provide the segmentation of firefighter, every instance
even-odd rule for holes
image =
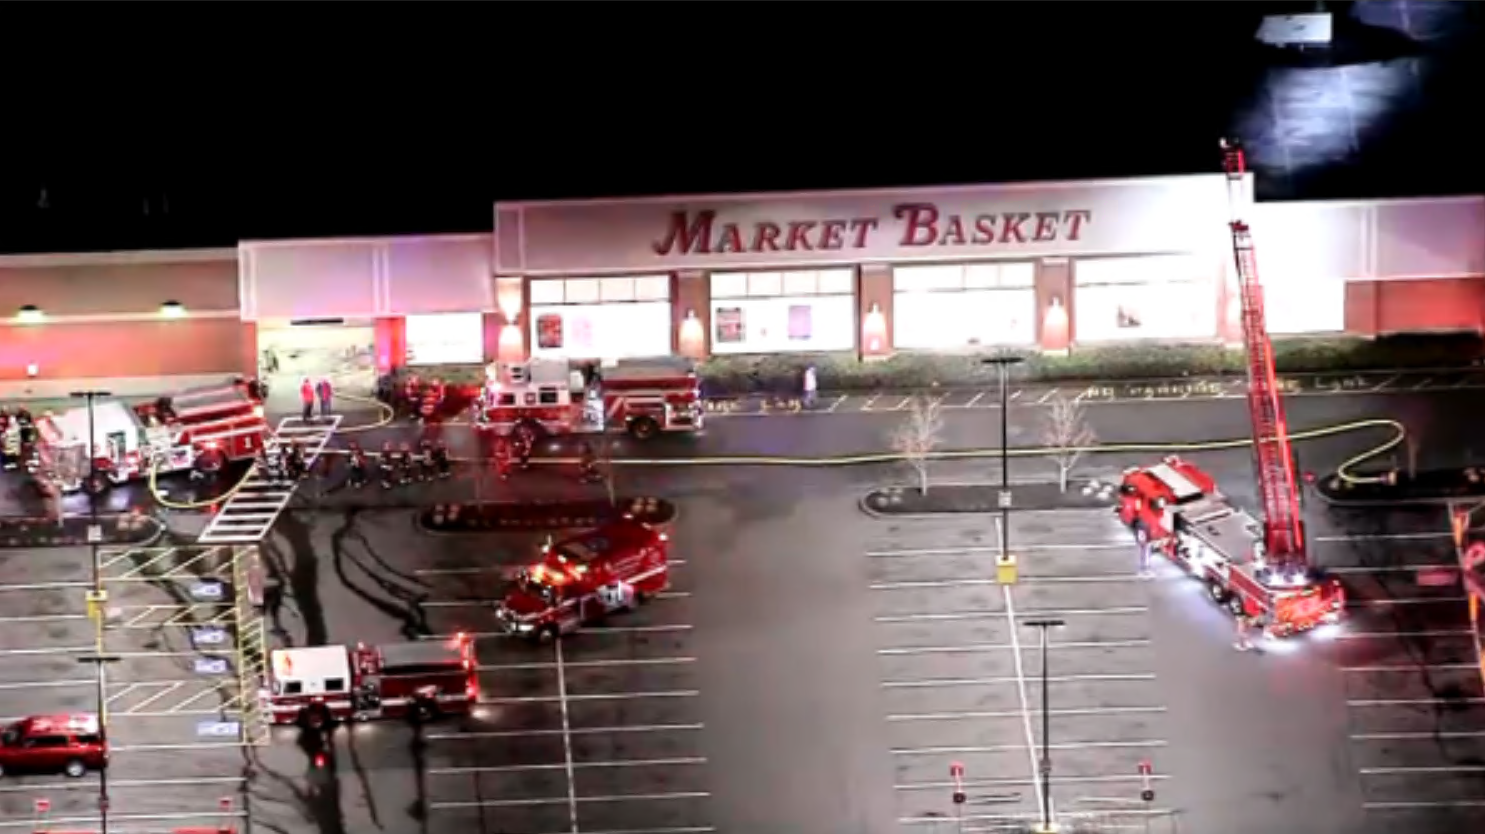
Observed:
[[[421,380],[415,375],[409,375],[403,384],[402,399],[402,409],[411,416],[416,414],[421,399],[422,385]]]
[[[14,421],[17,426],[18,450],[18,456],[28,467],[32,466],[37,454],[36,443],[38,436],[38,432],[31,414],[26,408],[19,408],[16,413]]]
[[[382,489],[390,489],[395,483],[396,455],[391,441],[385,441],[380,451],[378,461],[378,468],[380,475]]]
[[[1245,652],[1252,649],[1251,634],[1255,624],[1252,618],[1245,611],[1240,613],[1235,617],[1236,627],[1236,640],[1234,645],[1236,650]]]
[[[348,483],[354,489],[360,489],[366,485],[368,472],[367,462],[365,453],[358,443],[352,441],[349,446]]]
[[[281,454],[277,442],[270,438],[266,443],[259,447],[255,462],[261,477],[266,481],[272,484],[279,484],[282,480],[282,474],[280,470]]]
[[[402,486],[411,483],[413,476],[413,457],[410,446],[407,442],[402,442],[396,453],[397,483]]]
[[[583,483],[591,483],[599,481],[602,477],[597,456],[590,442],[584,441],[580,447],[579,470],[579,480]]]
[[[432,445],[431,441],[424,439],[420,443],[415,456],[415,460],[417,467],[417,481],[425,483],[430,481],[435,477]]]
[[[451,477],[451,462],[448,449],[446,444],[443,440],[439,440],[435,444],[432,451],[432,458],[434,466],[437,472],[437,478],[444,479]]]
[[[532,444],[528,432],[518,431],[511,435],[512,450],[518,466],[521,471],[529,471],[531,463]]]
[[[444,397],[444,386],[440,380],[435,379],[431,383],[424,387],[418,407],[418,415],[420,420],[425,423],[431,422],[435,417]]]
[[[285,473],[285,479],[291,483],[302,480],[308,475],[306,458],[304,448],[299,441],[295,440],[290,442],[284,453],[283,465]]]
[[[225,453],[214,443],[208,445],[196,456],[191,476],[191,480],[205,480],[209,482],[214,482],[227,463]]]
[[[510,439],[505,436],[496,436],[494,443],[494,459],[499,480],[505,481],[509,479],[511,460],[511,446]]]
[[[14,420],[6,410],[0,409],[0,466],[7,470],[15,468],[19,457],[19,439],[18,428]]]
[[[308,377],[304,377],[301,382],[300,389],[300,396],[302,408],[302,422],[309,423],[314,419],[316,396],[314,385]]]

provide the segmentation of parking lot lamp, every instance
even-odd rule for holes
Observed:
[[[1041,665],[1040,674],[1041,696],[1041,721],[1042,727],[1041,752],[1038,766],[1040,778],[1042,822],[1036,834],[1050,834],[1056,831],[1053,820],[1051,797],[1051,787],[1052,767],[1050,755],[1050,717],[1049,680],[1049,630],[1066,624],[1062,619],[1027,619],[1022,625],[1040,629],[1040,647]]]
[[[981,358],[982,364],[994,366],[998,369],[1000,414],[1000,461],[1001,487],[998,503],[1001,520],[1001,558],[1009,556],[1009,520],[1010,500],[1008,454],[1008,380],[1010,367],[1023,362],[1023,357],[1011,353]]]
[[[79,657],[78,662],[94,664],[96,679],[97,715],[100,734],[105,741],[108,737],[107,718],[107,677],[104,664],[120,660],[119,656],[106,654],[104,632],[106,596],[101,567],[100,546],[102,542],[102,531],[99,516],[99,476],[96,449],[96,400],[112,396],[111,392],[100,390],[83,390],[69,393],[71,398],[85,401],[87,413],[87,436],[84,449],[87,456],[85,490],[89,506],[86,538],[91,551],[91,580],[90,611],[93,615],[95,630],[94,654]],[[99,809],[101,834],[108,834],[109,797],[107,775],[107,766],[99,769]]]
[[[94,665],[96,676],[97,713],[100,737],[106,742],[108,738],[107,719],[107,679],[104,665],[122,660],[119,655],[112,655],[103,653],[100,646],[98,653],[82,655],[75,659],[80,663]],[[108,769],[106,761],[105,766],[98,769],[99,783],[98,801],[100,826],[98,834],[109,834],[109,806]],[[102,615],[100,611],[97,620],[101,644],[102,624]]]

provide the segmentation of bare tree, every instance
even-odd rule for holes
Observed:
[[[920,493],[927,495],[929,487],[929,464],[933,453],[941,441],[944,427],[940,400],[920,396],[913,399],[907,412],[907,419],[894,430],[890,438],[892,447],[916,473],[918,477]]]
[[[1049,402],[1042,435],[1042,444],[1058,468],[1058,481],[1060,490],[1066,492],[1069,474],[1087,449],[1096,442],[1096,436],[1086,422],[1084,408],[1080,400],[1057,396]]]

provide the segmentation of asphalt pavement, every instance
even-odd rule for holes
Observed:
[[[305,483],[263,547],[283,575],[290,597],[266,626],[277,643],[391,642],[463,631],[476,634],[483,702],[473,716],[416,728],[389,721],[337,731],[331,767],[315,770],[310,740],[282,727],[260,748],[208,736],[244,712],[233,682],[196,664],[222,652],[190,643],[191,629],[224,625],[190,593],[215,562],[130,578],[148,559],[136,552],[110,567],[110,680],[113,814],[138,826],[213,825],[225,797],[267,831],[309,832],[466,830],[483,834],[703,834],[707,832],[927,832],[953,830],[948,765],[962,762],[970,794],[964,830],[997,830],[1039,814],[1040,653],[1026,619],[1040,613],[1065,619],[1049,650],[1053,809],[1062,819],[1164,832],[1468,830],[1482,823],[1485,702],[1464,664],[1466,613],[1458,588],[1429,584],[1427,568],[1451,563],[1443,512],[1334,515],[1310,506],[1315,555],[1348,585],[1350,623],[1333,635],[1237,654],[1230,621],[1172,569],[1139,581],[1127,537],[1105,512],[1011,514],[1011,548],[1022,557],[1018,584],[996,585],[991,567],[997,538],[994,519],[870,520],[854,507],[868,487],[908,477],[904,468],[620,468],[618,492],[667,495],[679,503],[671,591],[641,610],[545,650],[492,635],[491,607],[512,567],[533,557],[532,537],[424,535],[413,525],[414,508],[441,501],[602,493],[553,467],[505,483],[469,465],[450,481],[381,491],[344,489],[341,473]],[[0,701],[6,717],[94,707],[93,680],[75,656],[93,650],[83,599],[91,564],[86,550],[0,551]],[[860,412],[713,418],[703,438],[667,438],[642,453],[657,456],[699,453],[832,454],[882,451],[900,412]],[[1392,415],[1420,434],[1419,465],[1470,457],[1472,391],[1312,397],[1290,401],[1293,429]],[[1087,420],[1102,440],[1222,439],[1247,431],[1241,399],[1088,404]],[[21,777],[0,786],[0,830],[29,826],[35,797],[85,831],[98,794],[95,778]],[[993,410],[946,404],[945,448],[996,446],[999,422]],[[1325,469],[1379,439],[1356,436],[1306,445],[1303,464]],[[1241,499],[1250,469],[1245,451],[1197,455]],[[1013,405],[1012,445],[1036,443],[1045,409]],[[936,464],[936,479],[996,478],[993,460]],[[1107,477],[1149,455],[1089,456],[1079,477]],[[1012,480],[1045,480],[1054,473],[1046,461],[1014,461]],[[1155,801],[1139,801],[1139,761],[1153,763]],[[402,427],[361,434],[363,445],[418,436]],[[463,455],[477,448],[467,428],[440,429]],[[200,519],[174,512],[168,516],[187,540]],[[110,501],[140,502],[139,493],[121,489]]]

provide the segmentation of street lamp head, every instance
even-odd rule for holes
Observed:
[[[1000,366],[1008,366],[1018,364],[1025,361],[1025,357],[1014,354],[997,354],[997,355],[982,357],[980,360],[982,364]]]
[[[1066,625],[1065,620],[1049,618],[1044,618],[1040,619],[1029,619],[1023,621],[1023,625],[1030,627],[1049,628],[1060,627]]]
[[[69,393],[69,397],[79,399],[106,398],[112,396],[111,392],[99,390],[85,390],[83,391],[74,391]]]

